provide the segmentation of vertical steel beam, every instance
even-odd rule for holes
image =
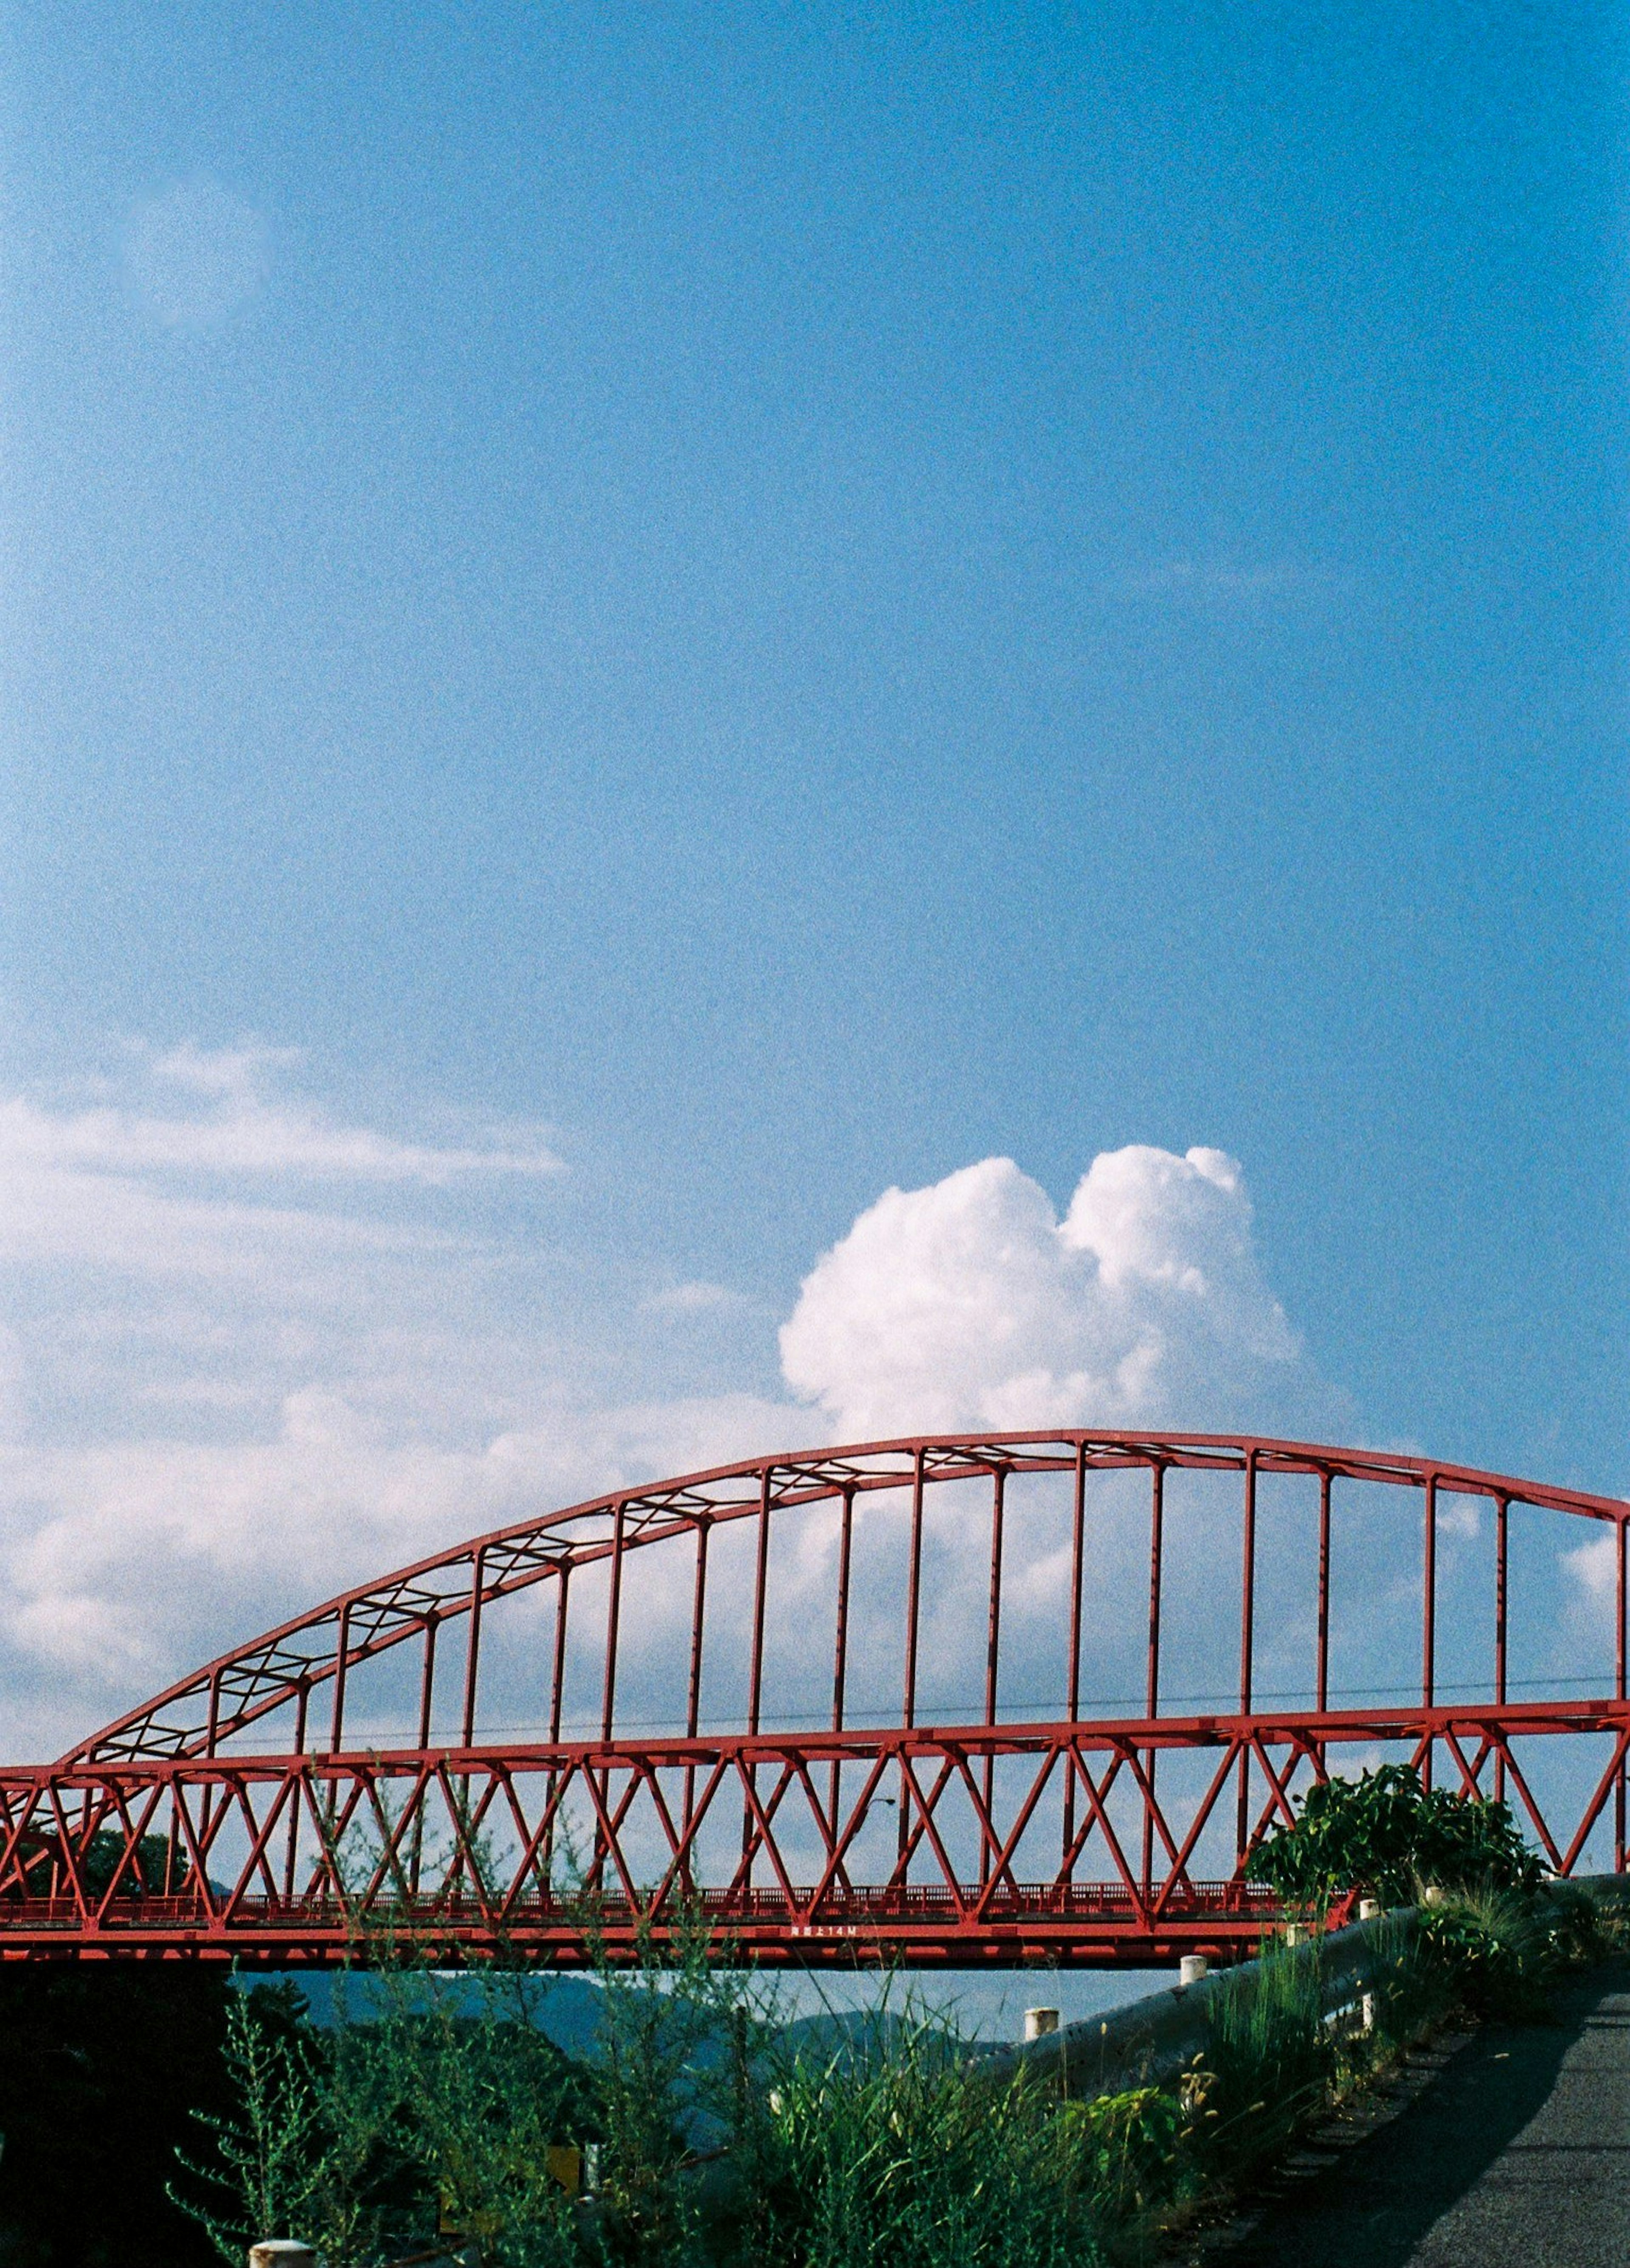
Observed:
[[[916,1722],[924,1493],[924,1449],[918,1446],[914,1457],[909,1552],[903,1717],[904,1729],[911,1730]]]
[[[219,1671],[211,1674],[210,1681],[206,1730],[205,1754],[212,1759],[216,1754],[219,1707]],[[212,1811],[215,1789],[207,1786],[204,1790],[202,1807],[201,1832],[207,1841]]]
[[[902,1723],[904,1732],[911,1732],[916,1722],[925,1475],[925,1450],[919,1443],[914,1452],[908,1561],[907,1602]],[[903,1748],[900,1762],[897,1793],[897,1843],[896,1871],[903,1880],[908,1855],[908,1770]]]
[[[832,1725],[835,1732],[844,1728],[852,1540],[854,1488],[845,1486],[842,1494],[835,1629]]]
[[[1254,1604],[1256,1563],[1258,1450],[1253,1447],[1247,1449],[1245,1457],[1242,1538],[1242,1592],[1240,1657],[1240,1714],[1247,1719],[1252,1712],[1254,1669]],[[1239,1761],[1239,1781],[1236,1812],[1236,1873],[1243,1870],[1250,1843],[1250,1756],[1248,1745],[1242,1745]]]
[[[564,1682],[566,1661],[568,1590],[573,1561],[564,1556],[557,1563],[557,1593],[550,1690],[549,1738],[551,1744],[559,1743],[562,1730],[564,1701]]]
[[[1084,1545],[1087,1447],[1084,1440],[1076,1446],[1072,1513],[1071,1604],[1067,1668],[1067,1713],[1072,1725],[1079,1721]],[[1076,1779],[1073,1768],[1066,1771],[1063,1800],[1061,1874],[1073,1880],[1074,1866]]]
[[[991,1547],[984,1717],[985,1725],[992,1726],[996,1723],[999,1675],[1002,1567],[1005,1527],[1005,1501],[1006,1468],[999,1464],[993,1470],[991,1527]]]
[[[711,1521],[707,1515],[698,1515],[696,1521],[696,1550],[693,1589],[692,1626],[687,1688],[686,1737],[693,1740],[698,1735],[708,1554]],[[682,1835],[688,1839],[694,1817],[695,1764],[689,1762],[685,1767]],[[690,1859],[686,1859],[686,1880],[690,1879]]]
[[[329,1746],[330,1753],[338,1753],[342,1744],[349,1648],[350,1602],[342,1607],[338,1621],[334,1690]]]
[[[1429,1472],[1425,1484],[1423,1539],[1422,1707],[1428,1711],[1434,1707],[1435,1693],[1435,1663],[1437,1506],[1438,1476]],[[1422,1782],[1429,1790],[1433,1783],[1434,1746],[1429,1735],[1424,1743]]]
[[[834,1732],[844,1729],[852,1558],[854,1490],[847,1486],[843,1490],[835,1624],[832,1724]],[[836,1759],[830,1766],[829,1806],[832,1835],[835,1841],[838,1831],[838,1813],[841,1787],[841,1764]]]
[[[608,1745],[613,1737],[624,1542],[625,1504],[619,1498],[614,1512],[602,1685],[601,1738]],[[604,1829],[597,1820],[595,1824],[591,1881],[596,1896],[601,1893],[609,1847]],[[598,1775],[601,1809],[609,1814],[610,1769],[606,1765]]]
[[[765,1609],[773,1466],[766,1463],[762,1471],[757,1520],[754,1602],[748,1705],[748,1732],[755,1737],[760,1730]],[[750,1866],[754,1845],[754,1824],[749,1786],[743,1784],[741,1845],[747,1886],[750,1889]],[[745,1771],[754,1795],[757,1793],[757,1764],[749,1762]]]
[[[418,1748],[421,1755],[430,1748],[433,1720],[434,1686],[439,1614],[433,1609],[427,1613],[424,1633],[424,1655],[422,1673],[418,1727]],[[414,1815],[409,1848],[408,1884],[410,1896],[417,1899],[419,1889],[423,1856],[424,1797],[422,1786],[413,1797]]]
[[[550,1686],[549,1742],[553,1747],[561,1738],[564,1703],[564,1683],[566,1662],[568,1593],[573,1561],[565,1553],[557,1561],[557,1587]],[[551,1814],[542,1855],[542,1871],[546,1896],[552,1896],[555,1823],[552,1809],[559,1778],[558,1766],[552,1762],[546,1777],[544,1803]]]
[[[461,1745],[468,1749],[473,1743],[476,1712],[484,1575],[484,1553],[478,1550],[472,1559],[471,1592],[465,1686],[461,1719]]]
[[[1317,1587],[1316,1688],[1317,1710],[1322,1713],[1328,1709],[1331,1576],[1331,1506],[1332,1476],[1327,1468],[1320,1472]]]
[[[613,1734],[624,1550],[625,1504],[619,1498],[614,1514],[607,1631],[603,1679],[601,1737],[608,1744]]]
[[[1006,1467],[998,1464],[993,1470],[991,1530],[992,1535],[984,1724],[993,1728],[996,1722],[999,1660],[1001,1585],[1005,1522]],[[995,1756],[987,1749],[983,1766],[983,1798],[987,1816],[992,1813]],[[992,1853],[987,1833],[981,1831],[979,1882],[986,1882]]]
[[[291,1806],[285,1856],[284,1893],[285,1903],[292,1903],[296,1876],[301,1805],[298,1786]],[[305,1755],[309,1687],[303,1679],[299,1688],[293,1752],[301,1756]]]
[[[1087,1451],[1084,1440],[1077,1447],[1074,1467],[1072,1513],[1071,1608],[1067,1666],[1068,1715],[1073,1723],[1080,1719],[1080,1699]]]
[[[1149,1591],[1147,1668],[1146,1713],[1151,1720],[1158,1714],[1159,1702],[1161,1619],[1163,1552],[1163,1463],[1157,1458],[1152,1463]],[[1153,1878],[1154,1828],[1154,1811],[1156,1752],[1151,1746],[1145,1755],[1147,1792],[1144,1796],[1141,1883],[1146,1899],[1151,1893]]]
[[[765,1465],[761,1478],[760,1500],[757,1513],[756,1545],[749,1699],[747,1719],[749,1732],[756,1735],[760,1730],[771,1500],[773,1467]]]
[[[439,1616],[433,1610],[427,1616],[425,1624],[424,1666],[422,1672],[417,1735],[417,1746],[421,1752],[429,1748],[433,1720],[433,1698]]]
[[[1496,1497],[1494,1683],[1496,1707],[1504,1710],[1508,1693],[1508,1536],[1509,1499],[1502,1494]],[[1505,1794],[1505,1764],[1503,1754],[1497,1751],[1494,1766],[1494,1797],[1503,1801]]]
[[[694,1740],[698,1734],[709,1544],[712,1522],[703,1514],[695,1521],[696,1547],[694,1568],[692,1624],[687,1686],[686,1736]]]

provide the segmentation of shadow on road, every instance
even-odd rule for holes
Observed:
[[[1630,2161],[1630,2128],[1608,2139],[1591,2120],[1575,2121],[1565,2110],[1575,2080],[1559,2092],[1558,2076],[1590,2035],[1583,2054],[1618,2077],[1630,2062],[1630,1975],[1599,1973],[1559,2001],[1557,2022],[1544,2027],[1491,2028],[1476,2035],[1399,2116],[1336,2151],[1331,2163],[1291,2181],[1247,2230],[1204,2255],[1212,2268],[1416,2268],[1459,2262],[1456,2228],[1438,2228],[1501,2160],[1497,2220],[1504,2240],[1535,2239],[1530,2258],[1571,2258],[1574,2254],[1557,2217],[1569,2218],[1582,2180],[1630,2193],[1630,2164],[1604,2162]],[[1595,2258],[1588,2236],[1580,2259]],[[1541,2133],[1519,2140],[1540,2119]]]

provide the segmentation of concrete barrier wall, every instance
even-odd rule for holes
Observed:
[[[1206,2043],[1219,1994],[1249,1992],[1263,1965],[1259,1959],[1212,1971],[1194,1984],[1170,1988],[1023,2043],[988,2050],[983,2066],[997,2079],[1025,2068],[1061,2080],[1072,2094],[1106,2092],[1169,2078]],[[1412,1931],[1415,1910],[1408,1907],[1275,1952],[1273,1959],[1304,1964],[1320,1976],[1321,2007],[1326,2014],[1356,2003],[1369,1987],[1380,1945]]]

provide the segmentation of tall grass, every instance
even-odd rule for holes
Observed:
[[[1233,2169],[1280,2147],[1315,2108],[1327,2099],[1341,2072],[1340,2049],[1336,2030],[1324,2021],[1322,1965],[1317,1945],[1269,1948],[1251,1970],[1220,1980],[1209,2004],[1208,2037],[1191,2083],[1203,2101],[1198,2128],[1213,2169]]]
[[[215,2126],[191,2173],[191,2205],[231,2260],[257,2236],[296,2235],[326,2252],[331,2268],[366,2268],[444,2246],[490,2268],[1087,2268],[1120,2257],[1153,2222],[1204,2191],[1233,2182],[1455,2006],[1528,2013],[1561,1962],[1600,1949],[1600,1930],[1584,1905],[1487,1895],[1447,1901],[1411,1930],[1393,1922],[1373,1930],[1348,2009],[1326,2012],[1320,1945],[1281,1946],[1211,1990],[1205,2045],[1174,2080],[1077,2101],[1036,2066],[1004,2072],[918,1996],[887,1994],[870,2019],[789,2030],[770,1994],[711,1965],[718,1951],[699,1925],[623,1968],[601,1959],[599,2035],[575,2062],[553,2047],[537,2026],[539,1981],[494,1967],[471,1984],[401,1964],[347,1989],[336,2028],[320,2035],[275,1996],[244,1995],[229,2043],[241,2115]],[[593,2145],[597,2168],[592,2199],[573,2201],[562,2184],[559,2145]]]
[[[1026,2071],[994,2080],[979,2055],[936,2013],[910,1999],[823,2051],[777,2058],[752,2161],[740,2167],[741,2183],[771,2203],[770,2225],[752,2231],[760,2257],[794,2268],[1051,2268],[1100,2259],[1113,2220],[1142,2208],[1165,2180],[1182,2110],[1154,2088],[1089,2105],[1063,2101],[1051,2085]]]

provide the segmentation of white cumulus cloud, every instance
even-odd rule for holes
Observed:
[[[885,1193],[815,1267],[782,1333],[783,1397],[758,1298],[624,1251],[579,1219],[576,1189],[538,1132],[456,1121],[450,1140],[359,1122],[301,1094],[294,1052],[257,1048],[138,1051],[72,1100],[0,1094],[0,1756],[47,1753],[237,1640],[336,1590],[461,1536],[630,1483],[756,1453],[914,1430],[1149,1420],[1222,1426],[1241,1413],[1263,1425],[1308,1376],[1258,1263],[1240,1168],[1216,1150],[1125,1149],[1095,1160],[1061,1221],[1044,1192],[1008,1160],[986,1160],[926,1190]],[[1046,1540],[1014,1534],[1009,1573],[1014,1636],[1056,1590]],[[800,1579],[824,1596],[831,1533]]]
[[[1216,1149],[1191,1148],[1184,1156],[1135,1145],[1095,1159],[1060,1221],[1045,1191],[1007,1158],[989,1158],[921,1190],[888,1190],[812,1270],[780,1337],[784,1372],[793,1390],[822,1406],[840,1436],[871,1439],[906,1432],[1077,1423],[1127,1425],[1176,1419],[1192,1427],[1220,1427],[1241,1412],[1307,1389],[1296,1340],[1263,1278],[1253,1244],[1251,1208],[1238,1163]]]

